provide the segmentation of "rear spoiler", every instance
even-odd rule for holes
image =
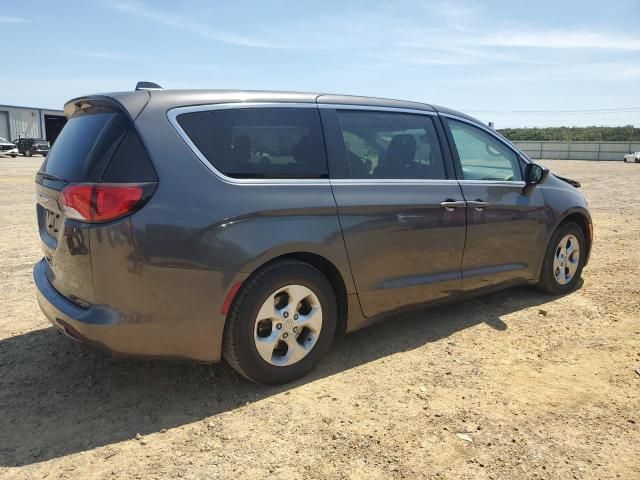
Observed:
[[[150,94],[146,89],[133,92],[126,92],[91,95],[75,98],[67,102],[64,107],[64,113],[68,120],[75,116],[86,114],[106,112],[120,111],[128,115],[132,121],[137,117],[147,104],[150,98]]]

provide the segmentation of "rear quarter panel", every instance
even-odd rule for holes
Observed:
[[[355,293],[331,187],[328,181],[320,185],[295,185],[289,182],[273,185],[251,185],[226,182],[206,167],[178,134],[167,118],[167,112],[173,106],[160,97],[154,102],[153,98],[137,119],[136,126],[157,170],[159,181],[158,188],[150,203],[132,217],[133,234],[136,251],[144,263],[166,267],[191,268],[233,272],[252,272],[271,259],[287,253],[306,252],[321,255],[334,264],[342,275],[348,293]]]

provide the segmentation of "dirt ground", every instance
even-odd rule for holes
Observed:
[[[490,479],[573,478],[579,479],[640,478],[640,375],[633,370],[640,366],[640,164],[613,162],[543,161],[560,173],[581,181],[594,218],[596,240],[581,290],[556,300],[526,287],[397,318],[338,340],[329,356],[312,374],[293,384],[272,389],[247,383],[222,363],[214,366],[113,361],[84,350],[54,332],[36,305],[31,269],[41,255],[34,211],[34,174],[43,159],[0,158],[0,267],[3,316],[0,320],[0,478],[117,478],[266,478],[361,479],[468,478]]]

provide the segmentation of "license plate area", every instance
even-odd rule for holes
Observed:
[[[48,234],[53,237],[58,239],[58,235],[60,231],[64,220],[60,214],[50,210],[45,210],[45,228]]]

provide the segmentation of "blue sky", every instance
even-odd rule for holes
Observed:
[[[423,101],[459,109],[486,121],[494,119],[496,126],[601,125],[640,124],[640,0],[526,1],[332,1],[158,1],[145,0],[61,1],[5,1],[0,8],[0,39],[9,69],[3,67],[0,77],[0,104],[61,108],[67,99],[87,93],[132,89],[137,80],[152,80],[167,88],[225,88],[314,91],[367,95]]]

